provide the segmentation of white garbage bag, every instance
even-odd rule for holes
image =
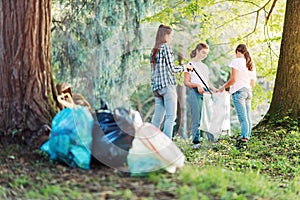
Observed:
[[[171,173],[175,173],[179,168],[183,167],[185,158],[181,151],[172,140],[168,137],[159,129],[153,125],[149,123],[145,122],[136,130],[135,137],[132,143],[132,147],[129,151],[129,155],[127,157],[127,161],[130,173],[133,175],[136,174],[142,174],[159,170],[163,169]]]
[[[227,135],[225,134],[231,135],[230,114],[230,93],[226,92],[209,94],[210,93],[204,93],[203,98],[202,110],[200,124],[200,130],[205,131],[210,133],[215,137],[213,138],[217,139],[222,135]]]

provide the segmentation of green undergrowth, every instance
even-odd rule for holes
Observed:
[[[279,179],[292,179],[300,172],[300,135],[299,131],[293,131],[287,132],[283,129],[279,130],[268,130],[262,131],[262,130],[254,132],[253,135],[248,143],[248,148],[236,149],[237,136],[230,136],[220,138],[216,143],[210,143],[206,141],[203,141],[199,150],[193,150],[189,141],[180,139],[177,138],[176,143],[184,153],[187,161],[190,165],[201,166],[221,166],[233,171],[244,172],[255,171]]]
[[[298,130],[287,131],[284,129],[262,129],[254,131],[247,148],[238,149],[235,147],[238,136],[226,137],[222,137],[215,143],[210,143],[207,141],[202,141],[200,149],[193,151],[191,143],[177,138],[177,143],[184,153],[186,157],[187,164],[180,174],[181,180],[184,185],[179,190],[179,196],[185,199],[298,199],[300,195],[300,134]]]
[[[104,166],[94,166],[89,170],[74,169],[51,161],[40,151],[29,151],[18,145],[12,145],[1,148],[0,157],[0,199],[193,199],[222,199],[227,200],[257,199],[261,200],[278,199],[298,199],[300,195],[300,134],[298,130],[288,131],[284,129],[261,129],[254,131],[247,149],[235,149],[236,137],[223,137],[213,144],[204,140],[199,150],[193,150],[191,141],[175,137],[174,141],[184,154],[186,159],[184,167],[174,174],[155,172],[143,177],[133,177]]]

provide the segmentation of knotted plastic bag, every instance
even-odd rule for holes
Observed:
[[[143,175],[150,172],[161,170],[165,170],[170,173],[175,173],[179,168],[183,167],[185,158],[181,151],[172,140],[168,137],[159,129],[153,125],[149,123],[145,122],[137,130],[135,136],[132,143],[132,147],[129,151],[129,153],[127,157],[127,161],[130,172],[133,175]]]
[[[90,165],[91,157],[91,151],[90,151],[92,140],[93,117],[87,108],[82,106],[77,106],[70,108],[66,108],[56,114],[52,121],[52,129],[49,140],[41,146],[41,150],[49,154],[51,159],[63,162],[73,167],[77,167],[85,169],[89,169]]]

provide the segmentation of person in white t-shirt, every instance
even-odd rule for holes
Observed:
[[[196,47],[190,54],[191,60],[190,64],[194,67],[193,71],[189,71],[185,70],[184,77],[184,82],[185,86],[189,88],[188,95],[188,101],[190,105],[191,109],[192,124],[193,148],[197,150],[200,146],[200,139],[201,135],[199,130],[200,124],[201,115],[203,99],[203,93],[209,90],[216,92],[216,88],[212,86],[209,80],[209,70],[207,66],[201,61],[206,58],[209,51],[209,46],[203,43],[199,43]],[[213,136],[209,133],[207,133],[208,139],[213,141]],[[197,76],[200,75],[201,79]],[[201,78],[203,81],[202,83]]]
[[[230,86],[230,93],[232,94],[232,98],[236,112],[241,126],[241,130],[240,139],[238,142],[237,147],[240,148],[243,146],[247,146],[247,142],[250,138],[252,126],[251,121],[251,111],[252,89],[254,86],[256,79],[256,72],[254,64],[245,44],[239,44],[235,50],[236,56],[232,61],[229,66],[231,67],[231,74],[229,80],[222,86],[218,90],[218,92],[222,92]]]

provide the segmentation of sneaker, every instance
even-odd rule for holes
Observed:
[[[200,143],[196,144],[194,144],[193,147],[194,151],[195,150],[200,148]]]
[[[241,149],[247,149],[248,147],[248,145],[247,140],[238,140],[236,146],[236,147],[238,150]]]

